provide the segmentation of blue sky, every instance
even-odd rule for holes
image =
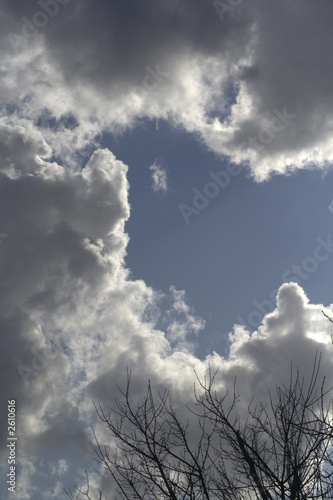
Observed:
[[[228,344],[228,333],[240,316],[252,331],[259,321],[260,316],[247,319],[253,311],[260,311],[256,302],[271,301],[272,292],[291,277],[296,278],[313,302],[330,303],[330,273],[333,263],[330,259],[320,262],[315,270],[307,273],[303,270],[293,271],[293,265],[301,266],[304,259],[311,256],[318,245],[317,238],[327,239],[331,234],[332,214],[329,208],[332,190],[332,173],[307,170],[287,176],[277,176],[262,184],[255,183],[244,169],[228,183],[200,214],[190,214],[186,223],[178,206],[182,203],[192,207],[193,187],[203,193],[206,183],[211,181],[210,172],[226,171],[227,161],[209,152],[191,136],[174,129],[162,121],[156,130],[156,122],[142,125],[120,138],[105,136],[103,142],[130,167],[129,173],[131,216],[126,226],[130,239],[126,261],[134,278],[144,279],[149,285],[166,293],[171,284],[186,291],[189,301],[206,321],[206,328],[198,340],[198,356],[204,356],[213,350],[223,353]],[[151,188],[151,174],[149,167],[157,158],[168,172],[168,191],[155,193]],[[283,273],[291,271],[283,280]],[[266,312],[270,308],[266,302]]]
[[[111,445],[108,434],[96,415],[92,401],[99,401],[108,410],[131,369],[136,397],[144,396],[149,379],[157,392],[167,388],[186,419],[186,404],[192,405],[195,374],[203,378],[210,367],[219,371],[219,390],[228,391],[236,376],[244,403],[254,395],[264,403],[269,387],[284,383],[291,363],[309,378],[316,350],[322,352],[322,371],[333,386],[331,324],[321,313],[332,314],[333,223],[333,132],[331,3],[317,0],[227,2],[225,12],[220,1],[164,0],[15,0],[1,3],[0,161],[0,329],[1,338],[0,421],[7,422],[8,401],[15,401],[18,446],[15,458],[15,494],[17,500],[64,499],[63,489],[85,484],[87,468],[94,491],[100,488],[109,499],[116,497],[114,484],[93,461],[91,425],[95,428],[101,445]],[[14,491],[8,489],[8,428],[1,426],[0,489],[10,499]]]

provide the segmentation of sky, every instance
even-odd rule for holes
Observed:
[[[85,484],[85,468],[89,473],[92,486],[113,498],[114,486],[93,461],[91,425],[95,427],[101,443],[108,443],[107,431],[99,424],[92,402],[99,401],[109,409],[130,368],[137,397],[144,396],[149,379],[156,390],[166,387],[179,405],[193,400],[194,371],[203,378],[209,366],[219,370],[220,391],[227,390],[236,376],[241,397],[266,399],[267,389],[286,382],[291,363],[309,377],[316,351],[322,352],[322,372],[332,384],[332,325],[321,313],[333,314],[331,275],[333,267],[333,177],[332,28],[333,5],[327,0],[265,2],[261,0],[140,0],[1,0],[0,156],[0,225],[1,439],[0,486],[4,498],[13,498],[6,478],[9,471],[8,405],[15,406],[15,499],[65,499],[63,489]]]

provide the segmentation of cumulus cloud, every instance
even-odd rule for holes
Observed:
[[[333,36],[330,23],[333,5],[312,1],[243,2],[221,21],[212,3],[186,0],[129,2],[96,0],[50,2],[58,12],[37,17],[41,5],[19,0],[2,5],[0,15],[2,57],[0,91],[2,97],[0,135],[0,232],[6,236],[0,247],[0,324],[5,346],[0,355],[4,376],[0,383],[1,400],[17,398],[21,474],[16,499],[58,498],[61,484],[70,487],[86,468],[92,469],[89,427],[96,419],[90,400],[99,400],[107,407],[126,377],[126,366],[133,370],[134,391],[140,397],[149,377],[157,387],[169,386],[177,403],[191,401],[194,370],[203,377],[208,365],[219,369],[220,390],[228,388],[236,376],[244,397],[265,397],[267,385],[285,383],[285,375],[291,361],[308,375],[317,348],[323,352],[322,370],[331,378],[331,324],[321,316],[322,305],[311,305],[301,288],[293,283],[281,286],[275,311],[265,316],[259,329],[251,334],[242,326],[236,324],[230,336],[230,352],[225,357],[215,352],[202,361],[195,356],[195,339],[205,325],[188,304],[184,292],[171,288],[168,297],[170,303],[163,313],[160,309],[161,294],[139,280],[132,280],[124,260],[129,239],[124,226],[129,217],[127,166],[109,150],[100,148],[102,133],[108,131],[118,134],[146,119],[164,119],[192,134],[214,153],[245,165],[259,182],[276,173],[289,173],[300,168],[326,168],[332,158],[332,108],[330,47]],[[159,164],[152,165],[153,187],[164,192],[167,188],[166,172]],[[96,472],[94,484],[106,486],[106,480]],[[6,406],[1,404],[1,422],[6,422]],[[51,476],[53,483],[45,490],[45,480]],[[1,452],[2,464],[7,468],[5,452]],[[307,36],[319,26],[314,37]]]
[[[25,153],[13,154],[10,161],[11,169],[2,174],[0,186],[1,224],[10,234],[1,247],[1,302],[0,318],[2,330],[7,332],[6,347],[1,354],[1,363],[9,376],[0,385],[1,394],[15,395],[19,404],[18,422],[23,488],[18,489],[18,498],[56,498],[61,484],[72,487],[74,478],[83,483],[85,467],[92,472],[95,486],[111,487],[105,478],[92,467],[89,426],[97,420],[90,401],[99,400],[107,408],[126,378],[126,366],[133,371],[133,389],[138,398],[144,392],[148,378],[152,380],[156,389],[168,386],[178,407],[193,398],[194,371],[204,377],[208,364],[219,369],[218,383],[222,391],[228,389],[236,376],[240,390],[246,399],[254,393],[259,397],[265,398],[267,386],[285,382],[286,367],[292,362],[307,375],[318,347],[324,354],[323,373],[331,373],[331,324],[321,316],[322,305],[311,305],[301,288],[296,283],[284,284],[279,290],[276,310],[265,316],[259,329],[251,334],[237,324],[230,336],[230,351],[227,357],[215,352],[202,361],[194,355],[195,338],[204,327],[204,321],[197,317],[186,301],[185,293],[172,287],[164,313],[159,312],[161,295],[141,281],[130,280],[124,261],[128,239],[125,230],[125,221],[129,218],[127,167],[108,150],[96,150],[82,172],[67,170],[45,160],[41,166],[38,159],[40,140],[30,140],[27,132],[27,139],[19,142],[27,147],[39,168],[35,172],[29,159],[24,165]],[[52,477],[50,486],[46,491],[42,486],[46,477]],[[108,439],[101,429],[101,439]]]
[[[124,261],[128,239],[124,225],[129,216],[127,167],[108,150],[97,149],[82,170],[67,168],[43,158],[50,152],[37,133],[8,125],[1,129],[0,144],[5,152],[0,185],[0,227],[9,235],[2,243],[0,259],[0,321],[6,347],[1,351],[1,365],[6,374],[0,385],[2,398],[16,398],[19,407],[17,425],[20,444],[21,486],[17,491],[18,498],[57,498],[60,484],[66,484],[87,467],[85,461],[91,461],[89,426],[95,419],[92,403],[93,398],[106,402],[126,376],[126,365],[139,372],[135,378],[139,394],[149,377],[174,385],[175,389],[182,392],[200,362],[190,351],[186,336],[199,333],[203,323],[186,304],[184,293],[172,289],[170,296],[171,305],[164,317],[165,332],[156,327],[156,314],[161,296],[142,281],[131,281]],[[183,366],[183,380],[177,380],[175,366]],[[46,490],[41,486],[50,475],[54,485]],[[2,419],[6,419],[6,405],[1,405]],[[2,453],[3,473],[6,467],[5,449]],[[1,432],[4,440],[6,434],[4,427]]]
[[[326,376],[327,387],[331,386],[332,360],[331,323],[324,318],[321,312],[322,304],[311,304],[302,289],[297,283],[285,283],[279,289],[276,309],[264,317],[261,325],[253,334],[240,325],[235,325],[230,335],[230,349],[228,355],[223,356],[214,352],[203,361],[197,360],[195,364],[190,354],[173,353],[172,355],[155,358],[155,365],[160,367],[151,379],[154,392],[160,390],[166,385],[170,390],[178,416],[191,424],[192,415],[186,411],[185,403],[193,404],[193,368],[202,380],[209,366],[212,372],[218,371],[215,377],[215,387],[222,394],[233,389],[236,380],[236,391],[240,396],[241,406],[247,416],[247,407],[254,395],[254,402],[266,402],[268,397],[268,389],[274,390],[276,386],[288,384],[291,371],[295,374],[298,369],[306,387],[310,381],[314,362],[317,352],[322,353],[321,366],[318,382],[321,385],[321,377]],[[142,390],[145,380],[141,378],[142,370],[135,363],[132,375],[132,395],[138,400],[143,397]],[[95,486],[101,486],[106,494],[113,494],[113,485],[105,475],[95,477]],[[98,427],[98,440],[107,446],[111,446],[106,428]],[[107,387],[104,381],[104,390],[99,393],[103,406],[108,409],[111,405],[109,397],[105,398]],[[180,293],[175,307],[184,311]],[[125,379],[120,385],[124,387]],[[98,385],[102,387],[100,378]]]
[[[170,387],[176,405],[184,412],[183,402],[192,401],[194,372],[203,377],[209,364],[219,370],[218,382],[222,391],[228,389],[236,376],[241,393],[246,398],[253,394],[265,398],[267,384],[285,383],[286,366],[292,361],[304,374],[308,373],[317,347],[324,353],[323,372],[331,373],[330,323],[321,316],[321,305],[311,305],[300,287],[295,283],[285,284],[280,288],[275,311],[265,316],[259,329],[252,334],[236,324],[230,338],[230,353],[226,358],[215,352],[202,361],[194,355],[195,338],[205,326],[187,303],[184,292],[171,287],[164,313],[160,311],[161,295],[141,281],[130,280],[124,261],[128,239],[125,230],[125,222],[129,216],[127,167],[108,150],[96,150],[82,172],[69,170],[45,161],[40,165],[38,158],[40,140],[30,140],[19,141],[27,147],[38,168],[35,172],[27,154],[15,152],[10,159],[11,169],[2,174],[0,186],[1,224],[10,234],[1,247],[1,302],[0,319],[3,331],[7,331],[6,348],[1,353],[1,363],[9,376],[0,385],[1,394],[15,395],[19,404],[18,428],[20,443],[21,483],[17,498],[58,498],[61,483],[70,488],[75,481],[84,484],[84,469],[88,468],[92,475],[92,484],[110,492],[110,483],[92,465],[89,426],[97,420],[90,402],[99,400],[107,408],[126,378],[126,366],[133,371],[133,391],[139,398],[143,393],[149,378],[156,388]],[[46,477],[51,478],[48,489],[42,488]],[[106,441],[107,435],[100,429],[100,438]]]
[[[332,5],[311,0],[305,4],[299,0],[291,4],[286,0],[273,5],[254,0],[243,2],[224,14],[222,22],[213,4],[184,0],[165,3],[161,1],[128,2],[125,10],[120,2],[82,0],[79,7],[74,1],[59,5],[59,12],[48,20],[44,26],[31,28],[35,23],[43,24],[36,15],[36,5],[20,1],[2,6],[1,19],[4,34],[1,44],[4,55],[1,92],[10,104],[5,110],[16,124],[28,117],[43,125],[45,135],[55,151],[69,159],[75,149],[85,148],[104,130],[120,131],[135,124],[140,118],[165,119],[195,135],[215,153],[248,166],[253,176],[260,181],[275,173],[289,173],[300,168],[326,168],[332,159],[331,132],[331,93],[329,84],[332,69],[326,48],[333,42],[330,21]],[[45,113],[57,128],[57,134],[48,128]],[[316,37],[308,37],[307,32],[320,26]],[[17,35],[16,44],[11,43],[10,33]]]

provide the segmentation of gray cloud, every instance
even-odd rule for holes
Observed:
[[[22,470],[17,499],[58,498],[61,483],[71,487],[89,461],[89,426],[95,418],[91,403],[92,398],[107,405],[126,376],[126,365],[133,369],[136,395],[141,396],[149,377],[157,388],[169,385],[177,405],[192,398],[193,369],[203,376],[208,364],[220,369],[219,383],[224,390],[237,378],[244,397],[265,397],[267,384],[282,383],[291,360],[307,374],[317,347],[324,353],[323,372],[331,373],[330,325],[321,315],[321,305],[310,305],[299,285],[286,283],[279,291],[277,309],[264,317],[262,324],[252,335],[238,324],[230,335],[230,354],[225,357],[215,353],[200,361],[194,354],[193,339],[205,326],[186,302],[184,292],[170,289],[170,306],[163,315],[160,304],[161,294],[139,280],[132,280],[124,262],[128,240],[124,225],[129,216],[127,167],[109,151],[97,146],[104,130],[120,133],[142,118],[163,118],[193,134],[214,152],[248,165],[257,180],[298,168],[325,168],[332,158],[331,133],[332,113],[330,48],[332,44],[331,15],[333,7],[328,2],[302,1],[271,3],[254,0],[242,3],[221,21],[212,4],[186,0],[127,2],[66,1],[35,33],[23,19],[33,22],[41,8],[39,3],[18,1],[4,3],[0,14],[2,58],[0,92],[2,98],[0,136],[0,232],[9,235],[0,245],[0,326],[4,345],[0,357],[5,375],[0,384],[1,401],[17,397],[19,412],[18,424]],[[275,119],[284,110],[295,117],[287,124]],[[259,138],[259,148],[249,148],[249,137]],[[95,484],[107,485],[102,476],[95,476]],[[6,405],[1,405],[1,420],[6,421]],[[45,481],[52,471],[52,481],[46,490]],[[7,39],[10,32],[20,37]]]
[[[126,166],[106,150],[97,150],[81,174],[66,171],[60,167],[45,164],[36,174],[24,173],[24,164],[13,162],[14,178],[4,176],[1,183],[3,194],[0,198],[3,208],[7,207],[9,235],[1,249],[1,300],[0,321],[7,338],[1,362],[9,377],[1,383],[1,394],[8,398],[17,397],[19,409],[18,427],[21,450],[22,480],[29,498],[47,498],[59,489],[59,483],[69,486],[85,480],[81,474],[85,467],[93,472],[89,443],[89,426],[95,419],[91,401],[99,400],[108,407],[117,391],[116,386],[124,383],[127,367],[133,370],[134,392],[139,399],[145,389],[148,378],[154,381],[154,388],[169,387],[181,414],[185,414],[184,401],[192,401],[194,370],[203,377],[208,364],[220,370],[219,383],[223,391],[232,384],[236,374],[241,393],[247,398],[255,392],[258,397],[264,397],[268,381],[274,384],[284,380],[286,366],[292,360],[307,374],[316,348],[320,348],[326,355],[323,365],[326,374],[331,372],[330,324],[321,315],[321,306],[310,305],[301,288],[295,284],[285,284],[280,289],[276,310],[264,318],[262,326],[251,335],[241,326],[235,326],[228,358],[215,353],[202,360],[195,358],[189,336],[197,335],[205,324],[186,303],[184,292],[171,289],[170,303],[158,328],[158,311],[161,296],[142,281],[131,281],[123,261],[128,240],[123,225],[129,214]],[[106,478],[97,474],[93,483],[110,489]],[[53,473],[47,490],[42,487],[51,467]],[[65,461],[58,471],[56,464],[60,459]],[[9,206],[12,198],[21,207]],[[101,440],[108,438],[100,428]],[[20,487],[19,499],[25,495]]]
[[[132,125],[139,117],[166,118],[192,132],[197,133],[203,142],[220,155],[226,155],[236,162],[247,162],[257,180],[263,180],[274,172],[284,172],[300,168],[326,165],[331,159],[331,95],[329,83],[332,70],[327,48],[332,44],[332,34],[329,23],[331,7],[327,2],[282,2],[272,5],[256,0],[243,2],[220,20],[212,3],[177,1],[170,3],[145,1],[141,2],[92,2],[85,0],[78,5],[74,0],[60,6],[57,15],[50,17],[44,27],[37,28],[38,34],[23,40],[20,52],[12,48],[6,36],[2,42],[10,59],[8,69],[3,71],[3,92],[17,104],[18,95],[29,97],[20,112],[39,117],[45,108],[56,117],[70,112],[77,119],[76,146],[81,145],[103,129],[119,130]],[[25,19],[33,23],[39,4],[14,2],[3,7],[2,18],[8,30],[20,36],[29,33]],[[296,118],[289,126],[261,148],[246,148],[243,142],[272,126],[272,109],[282,111],[284,107]],[[63,129],[61,140],[53,138],[64,154],[66,140],[73,143],[73,135]],[[313,30],[317,36],[307,36]],[[234,98],[229,92],[233,87]]]

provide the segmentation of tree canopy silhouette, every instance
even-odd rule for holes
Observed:
[[[107,412],[100,403],[95,406],[99,418],[109,430],[111,441],[117,445],[110,447],[102,446],[96,438],[94,449],[98,460],[114,481],[116,492],[114,498],[126,499],[217,500],[309,500],[333,498],[333,456],[332,448],[333,426],[332,388],[325,389],[325,378],[319,379],[321,356],[317,352],[309,382],[291,367],[289,383],[269,391],[266,403],[250,401],[245,417],[242,401],[236,391],[236,382],[232,391],[222,394],[215,389],[217,372],[210,371],[204,380],[197,379],[194,392],[195,401],[189,412],[187,422],[180,419],[173,405],[168,390],[155,394],[149,382],[144,399],[134,404],[131,392],[131,376],[129,372],[126,387],[115,400],[114,408]],[[72,500],[82,498],[103,498],[101,490],[97,496],[91,497],[88,475],[87,488],[76,488],[75,494],[70,491],[66,495]]]

